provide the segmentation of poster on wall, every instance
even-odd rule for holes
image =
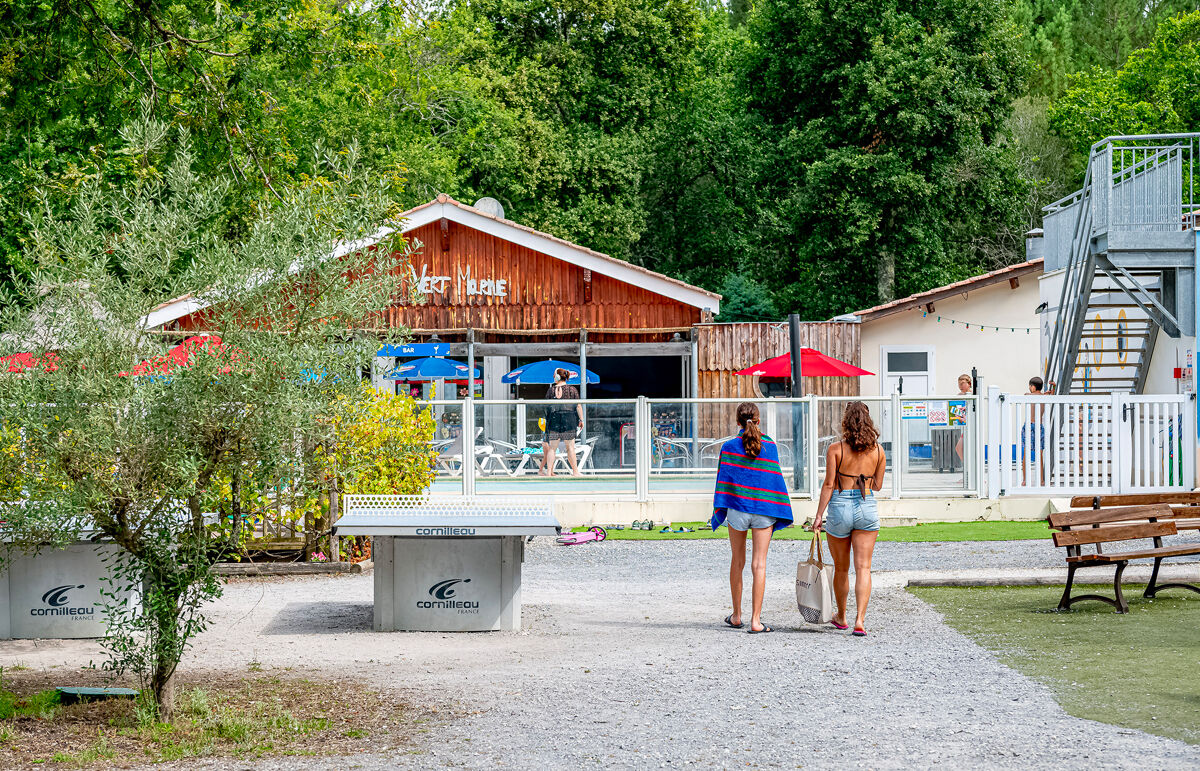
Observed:
[[[949,402],[945,401],[933,401],[928,404],[928,423],[930,427],[947,427],[949,424]]]
[[[905,402],[901,404],[901,416],[902,420],[924,420],[927,416],[927,404],[924,402]]]
[[[967,411],[967,403],[963,400],[954,400],[949,402],[949,425],[953,426],[961,427],[966,425]]]

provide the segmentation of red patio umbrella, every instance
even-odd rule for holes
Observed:
[[[58,355],[52,351],[39,355],[28,352],[22,352],[0,357],[0,371],[17,374],[33,369],[40,366],[46,372],[58,370]]]
[[[178,367],[190,366],[193,355],[202,352],[218,357],[226,357],[231,361],[236,361],[238,352],[226,349],[218,335],[202,335],[188,338],[162,355],[140,363],[129,371],[117,373],[120,377],[163,374]],[[221,373],[231,372],[230,366],[222,368]]]
[[[872,375],[874,373],[826,355],[815,349],[802,347],[801,363],[802,373],[804,377],[847,376]],[[735,373],[736,375],[781,378],[790,378],[792,373],[791,368],[791,354],[787,353],[770,359]]]

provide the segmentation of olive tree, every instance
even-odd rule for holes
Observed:
[[[236,241],[216,235],[228,186],[195,174],[189,137],[144,114],[121,133],[134,181],[111,186],[102,176],[83,181],[64,210],[45,207],[28,215],[30,238],[25,256],[35,271],[22,296],[7,298],[0,353],[54,351],[53,363],[16,375],[0,375],[0,401],[7,448],[22,459],[18,501],[2,504],[0,536],[24,551],[69,543],[91,530],[121,547],[113,589],[138,587],[142,602],[109,607],[109,667],[136,673],[156,700],[162,720],[172,715],[172,678],[191,638],[204,628],[204,606],[222,591],[213,569],[242,517],[243,490],[298,490],[312,483],[310,447],[322,440],[331,403],[365,398],[357,371],[377,350],[379,338],[355,331],[377,327],[401,280],[405,253],[382,226],[393,208],[387,187],[358,173],[353,149],[326,159],[323,172],[261,207]],[[194,347],[186,366],[160,366],[164,354],[181,339],[152,330],[147,312],[179,296],[187,298],[195,331],[217,335]]]

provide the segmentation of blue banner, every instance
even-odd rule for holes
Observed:
[[[452,343],[414,343],[416,344],[393,345],[384,345],[376,356],[398,357],[402,358],[411,357],[444,356],[450,355]]]

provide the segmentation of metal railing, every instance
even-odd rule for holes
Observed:
[[[746,399],[642,399],[629,400],[465,400],[420,402],[433,413],[438,428],[434,446],[438,452],[434,495],[534,494],[612,496],[641,501],[712,494],[721,445],[737,434],[736,407]],[[819,397],[758,399],[762,429],[776,442],[789,491],[798,496],[811,497],[824,480],[826,450],[840,438],[840,421],[846,403],[857,399],[867,404],[881,433],[881,441],[888,459],[882,495],[888,497],[980,496],[982,479],[981,402],[974,396],[906,397]],[[551,437],[552,453],[545,433],[569,427],[578,474],[574,475],[565,441]]]
[[[1051,336],[1045,376],[1062,393],[1069,392],[1079,353],[1079,345],[1097,265],[1093,239],[1102,234],[1114,232],[1167,232],[1188,230],[1200,224],[1195,198],[1195,159],[1200,139],[1200,133],[1112,136],[1092,145],[1082,189],[1045,207],[1047,230],[1047,255],[1052,261],[1065,253],[1064,272],[1056,320]],[[1099,268],[1161,327],[1170,331],[1179,325],[1176,319],[1120,265],[1105,264]],[[1071,223],[1070,240],[1065,244],[1066,224]]]

